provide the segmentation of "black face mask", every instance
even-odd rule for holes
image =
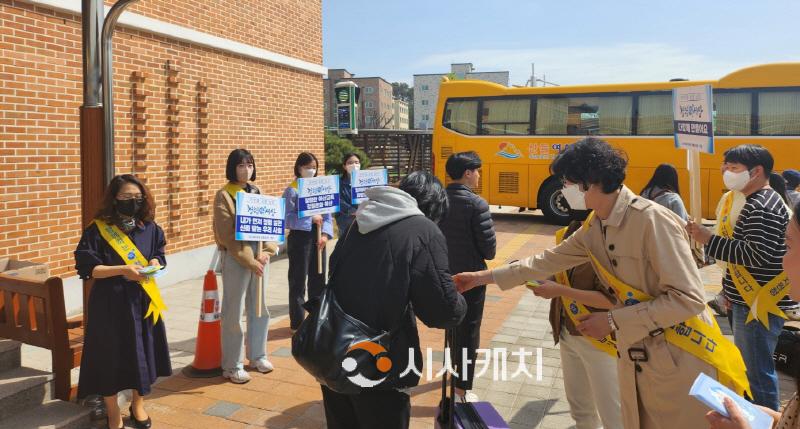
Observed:
[[[125,200],[116,200],[116,208],[119,213],[128,217],[132,217],[136,216],[142,207],[143,203],[143,199],[129,199]]]

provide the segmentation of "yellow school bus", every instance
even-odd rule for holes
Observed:
[[[623,150],[629,161],[625,184],[638,194],[659,164],[670,163],[678,168],[681,194],[688,208],[689,182],[686,151],[675,149],[671,91],[675,87],[708,84],[713,86],[715,154],[701,154],[702,214],[711,220],[718,201],[724,190],[720,168],[725,150],[736,145],[750,143],[763,145],[773,154],[776,171],[800,167],[800,63],[778,63],[750,67],[729,74],[716,81],[698,81],[676,80],[667,82],[545,87],[510,88],[488,82],[471,80],[443,81],[441,85],[433,134],[434,173],[445,183],[449,182],[443,165],[453,152],[476,151],[482,159],[482,182],[477,190],[490,204],[540,209],[551,222],[562,224],[568,221],[568,206],[560,192],[561,184],[549,172],[549,165],[556,154],[566,146],[586,136],[596,136]]]

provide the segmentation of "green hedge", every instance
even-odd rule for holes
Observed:
[[[342,174],[341,168],[342,158],[345,154],[350,152],[357,153],[361,158],[361,169],[369,167],[370,161],[364,151],[354,146],[350,140],[339,136],[335,133],[327,131],[325,133],[325,156],[326,174]]]

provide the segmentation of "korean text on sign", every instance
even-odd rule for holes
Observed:
[[[237,194],[236,211],[236,226],[235,239],[242,241],[262,241],[283,242],[285,238],[284,220],[285,216],[285,202],[283,198],[240,192]]]
[[[701,86],[682,87],[673,89],[673,111],[675,143],[677,148],[691,149],[712,154],[714,150],[713,137],[713,102],[711,85],[699,85]]]
[[[340,208],[340,199],[339,195],[340,185],[338,175],[332,175],[310,178],[300,178],[297,180],[298,188],[298,217],[302,218],[322,214],[339,212]]]
[[[359,204],[362,202],[367,200],[365,193],[366,189],[378,186],[384,186],[388,185],[388,173],[387,169],[375,169],[371,170],[354,170],[352,173],[351,188],[352,186],[352,204]]]

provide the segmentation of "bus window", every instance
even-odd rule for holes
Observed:
[[[478,101],[448,100],[445,107],[443,126],[447,128],[466,135],[477,135],[477,119]]]
[[[800,135],[800,91],[784,92],[763,92],[758,94],[758,133],[761,135]]]
[[[569,135],[630,135],[632,122],[632,96],[609,96],[602,97],[539,98],[537,106],[536,123],[536,134]]]
[[[643,95],[639,96],[639,101],[637,123],[637,135],[668,135],[673,134],[674,128],[673,124],[672,97],[671,93],[664,95]]]
[[[535,133],[539,135],[563,135],[567,134],[567,116],[569,101],[567,98],[540,98],[537,100],[536,117],[535,122],[536,126]]]
[[[716,93],[713,95],[714,101],[714,135],[730,136],[751,135],[751,127],[752,97],[750,93]]]
[[[483,101],[483,106],[481,122],[481,134],[492,135],[526,135],[530,134],[530,99],[508,99],[504,100],[487,100]]]

